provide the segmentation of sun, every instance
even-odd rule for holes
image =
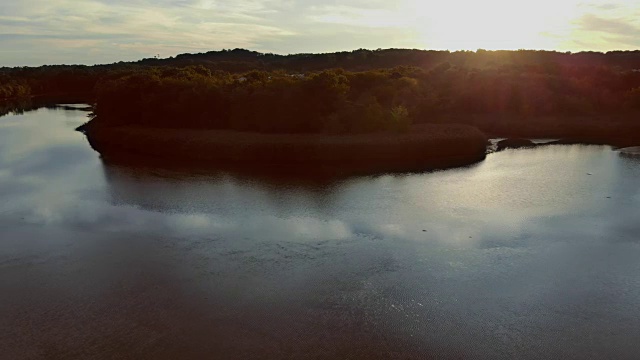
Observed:
[[[572,21],[578,17],[580,0],[547,0],[529,1],[505,0],[455,0],[436,3],[422,0],[409,0],[406,5],[408,11],[414,14],[416,30],[426,47],[456,50],[462,49],[473,50],[481,48],[490,50],[499,49],[555,49],[571,32]]]

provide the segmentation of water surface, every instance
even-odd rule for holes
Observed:
[[[132,358],[386,358],[637,358],[640,334],[640,159],[622,155],[604,146],[551,146],[490,154],[485,161],[469,167],[422,174],[392,174],[342,179],[291,178],[267,172],[256,174],[149,165],[104,163],[74,128],[87,120],[85,112],[60,109],[44,109],[0,118],[0,348],[7,359]]]

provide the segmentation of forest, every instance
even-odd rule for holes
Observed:
[[[237,49],[197,54],[185,54],[166,59],[145,59],[138,62],[91,66],[51,66],[0,69],[0,99],[16,99],[31,96],[73,96],[95,104],[94,113],[96,120],[105,125],[132,125],[149,127],[226,129],[274,133],[364,133],[382,131],[407,131],[412,124],[457,122],[475,125],[486,131],[498,133],[514,128],[556,128],[566,122],[570,132],[583,125],[595,131],[605,126],[637,129],[640,110],[640,51],[597,53],[565,53],[545,51],[461,51],[457,52],[390,49],[318,54],[276,55]]]

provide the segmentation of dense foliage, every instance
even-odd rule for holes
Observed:
[[[31,94],[31,90],[28,84],[22,81],[8,80],[0,83],[0,99],[15,98],[22,98],[27,96]]]
[[[604,67],[592,68],[548,69],[515,65],[483,69],[459,67],[445,63],[428,71],[413,66],[362,72],[348,72],[341,69],[302,74],[254,71],[244,74],[212,73],[204,67],[170,68],[156,68],[99,83],[96,114],[104,123],[164,127],[211,128],[276,132],[369,132],[383,130],[406,130],[411,123],[437,122],[451,116],[478,115],[506,115],[525,120],[533,117],[556,116],[577,116],[621,113],[638,107],[640,96],[640,73],[620,71]]]
[[[213,74],[203,67],[179,68],[158,68],[102,83],[98,86],[98,98],[95,114],[103,123],[116,124],[134,124],[146,126],[165,127],[211,128],[266,132],[368,132],[382,130],[406,130],[410,124],[409,111],[420,111],[420,90],[417,81],[396,71],[385,70],[357,73],[349,73],[342,70],[329,70],[306,75],[256,71],[239,75],[218,72]],[[408,74],[414,69],[403,69]]]

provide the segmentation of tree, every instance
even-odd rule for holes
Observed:
[[[400,105],[392,108],[390,112],[391,120],[391,129],[398,132],[406,132],[409,130],[411,123],[411,118],[409,117],[409,113],[406,107],[402,105]]]

